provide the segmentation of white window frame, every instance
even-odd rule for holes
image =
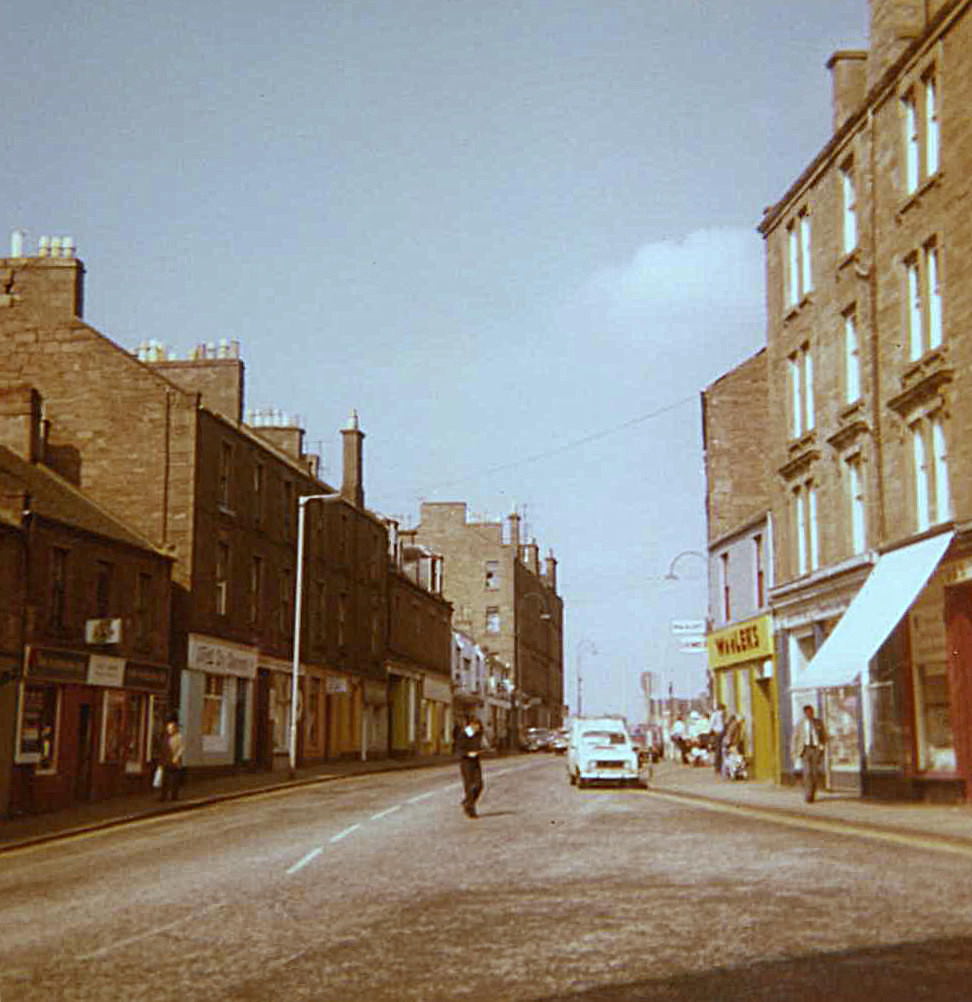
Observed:
[[[847,493],[849,509],[849,521],[851,550],[852,554],[858,554],[863,552],[866,546],[866,504],[862,463],[860,455],[856,454],[845,459],[845,469],[847,477]]]
[[[937,82],[934,67],[923,75],[922,82],[924,97],[924,152],[923,165],[926,178],[932,176],[938,172],[940,164],[940,135],[938,111]]]
[[[849,254],[856,249],[858,244],[857,221],[857,202],[853,160],[849,160],[840,169],[842,203],[842,222],[843,250],[845,254]]]
[[[910,91],[902,99],[904,124],[905,162],[905,189],[907,194],[913,194],[917,189],[919,184],[920,166],[920,138],[918,124],[918,109],[914,92]]]
[[[932,239],[905,259],[905,283],[908,356],[910,361],[917,361],[926,353],[941,346],[943,342],[943,307],[942,298],[940,248],[936,239]]]
[[[792,492],[794,507],[794,530],[796,545],[796,552],[797,574],[802,575],[808,572],[807,546],[807,518],[806,497],[802,485],[797,485]]]
[[[809,344],[805,343],[788,357],[788,369],[790,384],[791,416],[791,437],[795,439],[813,430],[815,424],[813,359]]]
[[[861,373],[860,344],[857,326],[856,311],[852,308],[843,314],[844,328],[844,370],[845,374],[844,387],[845,404],[851,404],[861,399]]]
[[[901,98],[904,148],[904,182],[906,195],[912,195],[929,179],[940,171],[940,129],[937,73],[933,65],[921,77]]]
[[[813,288],[813,276],[811,252],[812,248],[811,229],[811,218],[808,210],[803,210],[798,217],[800,244],[801,268],[800,272],[801,284],[801,299],[807,295]]]
[[[947,522],[952,516],[948,462],[948,453],[947,442],[943,423],[940,415],[932,415],[929,420],[932,447],[931,454],[934,477],[934,491],[936,522]]]
[[[206,689],[208,677],[220,680],[218,731],[207,734],[203,732],[203,715],[200,716],[200,730],[204,752],[226,752],[229,747],[229,717],[230,693],[229,676],[213,673],[204,673],[201,703],[201,707],[205,707],[208,701],[212,701],[216,698],[206,693]]]

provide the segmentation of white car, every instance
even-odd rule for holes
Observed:
[[[592,781],[608,781],[638,784],[642,783],[639,770],[639,755],[631,740],[623,721],[616,718],[580,718],[573,721],[567,748],[567,767],[569,779],[572,785],[585,786]]]

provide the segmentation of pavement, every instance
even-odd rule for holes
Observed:
[[[882,833],[890,836],[899,835],[972,850],[972,805],[944,805],[910,802],[865,800],[848,794],[820,792],[814,804],[805,804],[800,787],[753,781],[729,781],[715,774],[711,767],[694,767],[667,760],[654,764],[648,792],[726,810],[735,810],[792,823],[829,825],[845,833]],[[229,800],[236,800],[283,789],[335,781],[368,774],[448,765],[455,761],[446,755],[397,759],[335,761],[300,769],[293,780],[287,770],[248,772],[189,778],[176,802],[161,803],[155,792],[79,805],[55,812],[0,821],[0,853],[156,816],[185,812]]]

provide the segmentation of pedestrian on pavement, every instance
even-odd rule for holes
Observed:
[[[670,739],[673,746],[681,757],[682,764],[688,764],[688,749],[686,741],[686,727],[682,716],[680,714],[672,726],[670,734]]]
[[[714,770],[716,774],[720,774],[722,767],[722,742],[725,729],[725,705],[718,703],[710,718],[710,745],[712,749]]]
[[[162,781],[160,795],[160,801],[177,800],[182,777],[184,746],[183,736],[178,721],[178,714],[170,713],[166,719],[165,728],[160,740],[159,749],[159,764],[162,769]]]
[[[803,716],[794,730],[791,749],[794,761],[802,758],[802,779],[805,801],[811,804],[814,800],[817,788],[821,780],[824,748],[827,742],[827,735],[823,722],[815,716],[814,706],[808,704],[803,707]]]
[[[486,747],[482,723],[478,718],[471,714],[466,717],[466,724],[458,733],[455,744],[456,750],[460,756],[460,768],[464,791],[462,805],[467,817],[477,818],[476,803],[483,789],[483,784],[480,754]]]

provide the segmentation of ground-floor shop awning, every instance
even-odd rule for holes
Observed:
[[[883,554],[830,635],[813,658],[805,671],[790,682],[793,690],[826,688],[852,684],[866,669],[868,664],[927,583],[945,552],[953,536],[954,532],[945,532]]]

